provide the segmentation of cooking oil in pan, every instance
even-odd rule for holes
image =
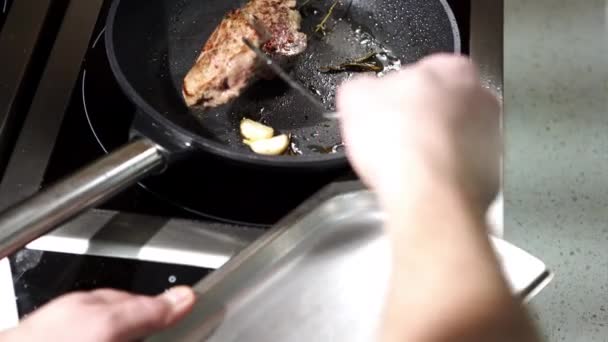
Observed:
[[[376,55],[376,56],[383,66],[383,70],[377,75],[380,77],[384,76],[387,73],[393,71],[400,70],[402,65],[401,60],[393,55],[389,51],[384,51]]]
[[[288,155],[302,155],[303,153],[296,142],[292,139],[292,140],[290,143],[290,145],[287,152]]]
[[[309,145],[308,148],[314,152],[324,154],[334,154],[339,152],[343,150],[344,146],[343,142],[332,146],[331,146]]]
[[[402,64],[400,59],[394,55],[390,48],[387,47],[370,33],[358,27],[355,31],[354,39],[361,45],[365,47],[369,51],[373,51],[377,52],[376,57],[383,67],[381,72],[377,73],[377,77],[381,77],[389,72],[401,69]]]

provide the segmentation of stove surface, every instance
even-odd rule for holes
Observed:
[[[19,317],[22,318],[49,301],[63,294],[75,291],[84,291],[99,288],[112,288],[147,295],[156,295],[173,286],[180,285],[193,285],[214,269],[199,267],[94,256],[80,256],[76,257],[72,254],[39,251],[26,249],[19,252],[10,260],[15,294]]]

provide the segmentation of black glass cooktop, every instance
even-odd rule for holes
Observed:
[[[63,294],[75,291],[84,291],[99,288],[113,288],[139,294],[156,295],[171,287],[178,285],[193,285],[212,271],[211,269],[132,260],[91,256],[76,256],[69,254],[28,250],[23,250],[14,255],[10,260],[17,306],[20,318],[24,316],[53,299]]]

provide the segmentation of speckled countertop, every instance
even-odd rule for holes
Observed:
[[[555,279],[532,303],[533,314],[547,341],[608,341],[608,32],[606,28],[607,6],[606,0],[505,0],[505,131],[506,139],[505,179],[505,231],[507,239],[542,259],[555,273]]]

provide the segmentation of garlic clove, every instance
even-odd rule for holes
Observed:
[[[283,134],[272,138],[268,139],[253,141],[245,144],[249,145],[253,152],[264,155],[280,155],[284,153],[287,149],[289,145],[290,139],[288,135]]]
[[[240,122],[240,132],[243,137],[247,140],[252,142],[254,141],[268,139],[272,138],[274,134],[274,130],[273,128],[252,120],[245,118]]]

